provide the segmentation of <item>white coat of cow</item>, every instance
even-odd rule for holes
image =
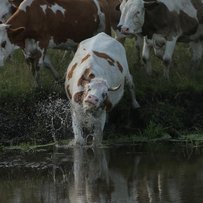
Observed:
[[[65,85],[65,89],[71,105],[72,113],[72,125],[75,139],[74,140],[75,144],[85,145],[89,134],[93,139],[93,145],[100,145],[102,141],[102,136],[106,118],[106,113],[109,111],[119,102],[123,95],[124,91],[124,83],[127,82],[132,98],[133,105],[136,109],[139,105],[135,98],[134,85],[133,81],[128,68],[125,50],[121,43],[104,33],[102,33],[81,42],[76,53],[67,70]]]

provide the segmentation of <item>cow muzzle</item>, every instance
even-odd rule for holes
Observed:
[[[118,25],[117,29],[118,29],[121,34],[126,35],[132,35],[132,33],[131,33],[129,28],[125,26],[121,25]]]
[[[97,107],[99,103],[99,100],[96,96],[92,95],[87,95],[87,96],[84,101],[86,105],[87,104],[88,106]]]

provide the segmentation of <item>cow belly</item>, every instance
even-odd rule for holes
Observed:
[[[74,42],[73,40],[69,39],[65,42],[63,43],[56,44],[52,38],[49,42],[49,46],[47,47],[54,49],[59,49],[68,50],[72,50],[76,48],[78,44],[79,43]]]

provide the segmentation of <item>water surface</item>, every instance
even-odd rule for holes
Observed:
[[[0,158],[0,203],[171,203],[203,203],[203,156],[200,150],[196,150],[188,148],[173,146],[168,147],[160,145],[138,146],[120,146],[105,148],[98,148],[94,149],[88,148],[79,148],[59,149],[43,150],[36,152],[32,151],[28,153],[17,152],[1,153]]]

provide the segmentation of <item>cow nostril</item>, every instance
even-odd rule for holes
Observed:
[[[96,99],[94,100],[97,102],[100,100]]]

